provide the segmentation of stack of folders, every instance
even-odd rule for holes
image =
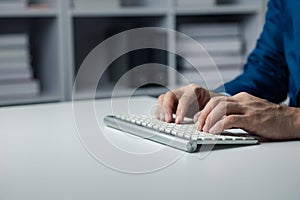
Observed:
[[[120,0],[73,0],[73,7],[74,9],[89,10],[95,10],[112,9],[116,9],[120,7]]]
[[[193,41],[182,40],[178,39],[177,50],[183,57],[179,63],[179,68],[183,76],[179,80],[180,84],[184,84],[188,81],[198,83],[209,89],[213,89],[218,86],[233,79],[241,73],[244,60],[244,56],[243,49],[244,43],[241,36],[240,28],[238,23],[211,23],[183,24],[179,26],[179,31],[184,33],[194,39]],[[200,53],[193,48],[196,42],[208,53]]]
[[[39,94],[39,82],[33,79],[33,72],[30,63],[29,40],[27,34],[1,34],[0,37],[0,99],[10,99],[15,98],[30,97],[35,96]]]
[[[216,4],[216,0],[176,0],[176,6],[179,8],[190,8],[190,7],[194,8],[201,7],[206,6],[204,7],[213,6]]]
[[[27,6],[27,0],[0,0],[0,10],[8,10],[6,9],[10,10],[12,9],[16,10],[14,9],[20,10],[25,9]]]

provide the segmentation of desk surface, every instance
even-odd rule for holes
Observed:
[[[125,199],[253,199],[299,199],[300,195],[300,155],[300,141],[289,142],[265,143],[259,145],[217,150],[212,150],[206,157],[199,159],[199,153],[191,154],[172,149],[170,155],[174,157],[176,153],[181,155],[176,161],[164,168],[153,172],[137,174],[125,173],[111,168],[95,159],[88,150],[77,131],[74,118],[72,103],[55,104],[0,108],[0,200],[6,200],[23,199],[28,200],[41,199],[45,200],[52,199],[74,200]],[[95,101],[95,114],[99,119],[111,112],[111,104],[116,112],[124,112],[129,110],[138,114],[153,112],[156,100],[146,97],[129,99],[117,99],[113,104],[108,100]],[[105,128],[105,133],[115,135],[108,139],[121,148],[132,148],[127,150],[142,155],[165,148],[163,145],[131,137],[122,133]],[[80,116],[85,116],[84,112],[91,102],[78,102],[77,105],[81,112]],[[165,154],[157,157],[162,160],[169,158]],[[111,155],[104,150],[103,154]],[[122,158],[119,162],[126,162]],[[100,120],[99,125],[104,126]],[[86,121],[90,121],[87,117]]]

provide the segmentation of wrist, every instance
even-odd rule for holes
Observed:
[[[292,111],[293,116],[292,121],[293,125],[294,129],[293,127],[293,131],[295,138],[296,139],[300,139],[300,109],[298,108],[290,108]]]
[[[298,108],[291,107],[284,105],[280,105],[279,108],[280,111],[284,113],[286,113],[285,116],[286,120],[284,120],[287,124],[288,126],[286,131],[290,133],[291,139],[300,139],[300,109]]]

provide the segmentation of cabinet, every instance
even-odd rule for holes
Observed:
[[[0,33],[25,31],[29,35],[34,76],[41,84],[41,92],[38,96],[27,98],[13,98],[0,101],[0,105],[9,105],[63,101],[71,100],[73,91],[77,99],[87,99],[91,97],[85,94],[89,91],[89,74],[74,85],[74,81],[81,65],[88,54],[100,43],[112,35],[130,29],[142,27],[158,27],[175,30],[181,25],[187,23],[194,23],[227,21],[237,23],[241,30],[242,36],[245,42],[243,53],[245,57],[253,48],[263,25],[266,0],[235,0],[225,4],[221,3],[215,6],[201,7],[176,7],[175,0],[130,0],[122,1],[121,7],[105,9],[74,9],[71,0],[36,0],[29,3],[44,3],[48,6],[32,6],[25,10],[5,11],[0,11]],[[167,51],[152,49],[139,49],[122,55],[110,65],[101,78],[96,94],[96,98],[106,98],[111,96],[115,83],[129,70],[139,65],[150,63],[159,63],[179,70],[179,62],[177,56]],[[149,77],[160,73],[161,86],[154,84],[140,85],[148,76],[130,77],[117,95],[122,96],[129,95],[130,88],[140,87],[135,91],[135,95],[157,95],[163,92],[168,88],[177,88],[179,84],[177,74],[167,67],[161,71],[147,71]],[[158,36],[160,42],[166,44],[166,49],[175,52],[177,44],[176,37],[172,32],[167,32]],[[118,48],[126,48],[135,39],[121,40]],[[116,50],[108,47],[107,54]],[[145,36],[150,42],[154,39],[150,36]],[[102,55],[104,60],[106,55]]]

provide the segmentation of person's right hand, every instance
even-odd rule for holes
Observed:
[[[207,90],[195,84],[191,84],[180,88],[176,90],[170,91],[166,93],[159,96],[158,101],[158,105],[156,109],[155,116],[159,119],[163,121],[170,122],[172,121],[172,115],[176,113],[176,118],[175,122],[179,124],[182,122],[189,109],[191,109],[192,105],[196,106],[192,108],[194,114],[203,109],[203,108],[214,94]]]

